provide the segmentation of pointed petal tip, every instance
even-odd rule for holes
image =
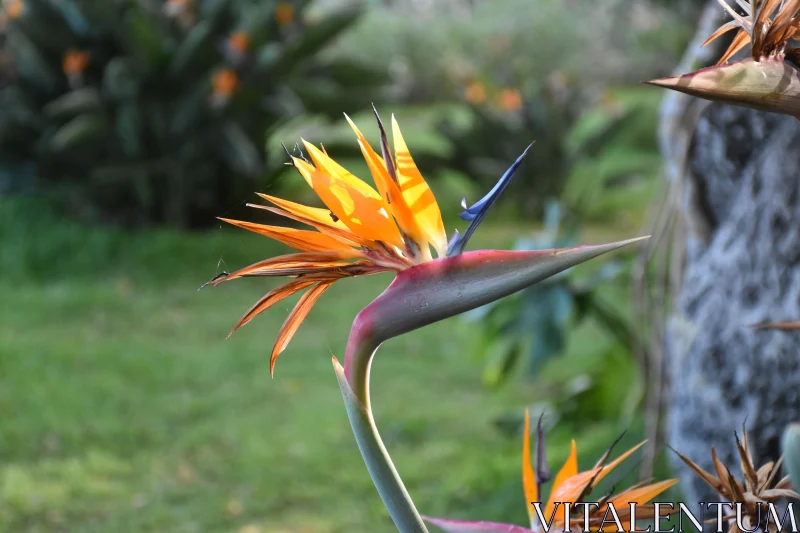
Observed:
[[[640,242],[650,238],[650,236],[643,236],[609,243],[594,245],[586,245],[553,250],[554,255],[568,254],[580,251],[584,251],[590,253],[594,252],[598,255],[616,250],[632,244]]]
[[[536,141],[534,140],[528,145],[519,158],[520,159],[524,159],[526,156],[529,150],[532,148]]]
[[[646,80],[642,81],[642,83],[655,86],[662,87],[671,87],[677,85],[679,80],[682,76],[672,76],[670,77],[661,78]]]

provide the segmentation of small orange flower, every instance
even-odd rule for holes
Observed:
[[[20,17],[24,11],[24,3],[20,0],[11,0],[5,3],[5,9],[7,16],[11,19],[16,19]]]
[[[232,69],[219,69],[214,75],[212,79],[213,95],[230,96],[237,90],[239,82],[237,74]]]
[[[470,103],[474,105],[478,105],[484,102],[487,98],[485,87],[479,82],[471,82],[466,88],[464,92],[464,96],[466,100]]]
[[[86,69],[88,65],[90,57],[89,52],[80,50],[69,50],[64,56],[62,62],[62,69],[65,75],[72,76],[82,74]]]
[[[275,20],[279,26],[284,26],[290,24],[294,21],[294,10],[292,6],[289,2],[281,2],[277,4],[275,11]]]
[[[231,35],[228,41],[228,46],[233,50],[240,53],[244,53],[248,50],[250,43],[249,37],[246,32],[242,31],[238,31]]]
[[[521,109],[523,102],[522,96],[517,89],[507,89],[502,90],[499,96],[499,104],[502,109],[509,112]]]

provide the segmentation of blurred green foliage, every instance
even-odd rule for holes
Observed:
[[[515,249],[543,249],[574,246],[585,241],[585,229],[594,225],[625,227],[627,236],[641,223],[641,215],[658,182],[661,160],[655,135],[660,97],[643,88],[619,87],[607,90],[588,104],[557,77],[548,87],[527,96],[517,91],[501,90],[498,103],[476,102],[473,107],[476,119],[471,128],[450,128],[446,122],[441,126],[457,150],[450,165],[469,175],[485,177],[483,188],[489,187],[531,140],[536,142],[517,178],[509,187],[507,202],[516,203],[520,215],[535,218],[543,212],[544,228],[540,233],[515,239]],[[632,253],[623,251],[563,273],[466,316],[474,337],[474,355],[484,363],[483,382],[492,388],[504,383],[520,369],[526,369],[540,395],[534,411],[547,413],[552,423],[562,418],[577,426],[588,420],[630,421],[642,398],[643,384],[631,347],[635,339],[627,305]],[[578,329],[590,327],[595,335],[592,364],[572,364],[571,345]],[[519,420],[512,414],[512,426]]]
[[[391,76],[391,95],[395,100],[429,106],[434,102],[461,102],[470,118],[467,125],[443,120],[439,128],[451,150],[425,162],[427,174],[456,173],[471,181],[478,191],[486,191],[532,140],[536,143],[505,197],[506,214],[539,220],[547,198],[558,197],[575,214],[598,221],[615,217],[649,196],[660,159],[655,134],[661,92],[633,85],[651,76],[667,74],[684,50],[693,30],[686,13],[694,8],[681,4],[680,8],[649,0],[537,0],[533,8],[528,0],[459,0],[431,3],[398,0],[376,3],[352,30],[325,52],[330,57],[358,58]]]
[[[548,360],[564,353],[571,331],[586,319],[592,319],[616,342],[628,350],[633,339],[633,332],[625,316],[606,302],[598,290],[601,284],[607,285],[622,278],[629,265],[630,253],[621,252],[604,261],[595,260],[579,269],[570,269],[516,294],[465,314],[464,319],[475,324],[475,328],[481,332],[481,341],[475,344],[476,356],[485,360],[484,383],[489,386],[496,386],[502,383],[519,367],[525,367],[531,376],[536,377]],[[552,200],[548,205],[544,229],[534,236],[517,239],[514,248],[520,250],[564,248],[580,245],[579,225],[574,216],[563,216],[561,206]]]
[[[477,180],[482,189],[488,189],[531,141],[535,141],[519,177],[512,182],[507,192],[507,203],[517,207],[519,215],[528,218],[539,218],[548,199],[556,197],[574,214],[584,221],[606,222],[633,206],[646,204],[659,173],[660,157],[655,135],[660,97],[648,89],[624,88],[609,89],[596,101],[587,106],[576,92],[555,82],[551,87],[529,95],[509,90],[502,95],[501,106],[478,102],[473,108],[475,119],[470,128],[456,127],[445,121],[440,127],[456,149],[448,162],[441,162]]]
[[[514,88],[526,93],[536,91],[553,72],[560,72],[586,95],[591,95],[611,83],[636,83],[654,76],[666,75],[682,53],[694,30],[684,8],[677,9],[674,2],[654,2],[650,0],[460,0],[421,2],[409,0],[376,1],[354,29],[325,52],[331,57],[356,58],[386,71],[392,78],[393,97],[400,101],[423,102],[463,99],[470,84],[476,82]]]
[[[317,54],[356,21],[361,10],[353,8],[321,13],[307,10],[307,1],[157,0],[24,0],[22,11],[9,22],[5,47],[13,68],[13,77],[0,95],[0,189],[8,191],[37,187],[67,202],[74,213],[89,218],[133,224],[164,222],[181,227],[206,224],[265,184],[282,168],[283,159],[266,158],[262,148],[271,131],[298,114],[333,116],[365,106],[386,77],[368,67],[346,59],[320,59]]]

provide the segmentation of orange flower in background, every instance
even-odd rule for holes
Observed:
[[[230,96],[237,90],[239,82],[237,74],[232,69],[219,69],[214,75],[212,79],[212,86],[214,95],[225,96]]]
[[[523,102],[521,93],[516,89],[507,88],[507,89],[502,90],[498,98],[500,107],[507,112],[516,111],[522,108]]]
[[[289,156],[294,167],[325,204],[328,209],[305,206],[264,194],[258,194],[274,206],[247,205],[269,211],[312,227],[317,231],[305,230],[226,219],[221,220],[268,237],[294,248],[298,252],[267,259],[210,281],[212,285],[241,277],[260,276],[297,276],[290,281],[269,292],[240,319],[231,333],[273,305],[298,292],[308,289],[290,313],[280,330],[271,355],[270,370],[274,370],[275,362],[320,296],[337,280],[348,277],[402,270],[432,260],[431,246],[441,258],[446,256],[448,244],[438,204],[411,157],[396,120],[392,117],[394,155],[392,159],[385,130],[381,124],[381,155],[375,152],[357,126],[347,117],[376,185],[377,190],[347,171],[327,155],[323,150],[303,140],[310,161],[300,151],[300,157]]]
[[[289,2],[279,2],[275,9],[275,20],[279,26],[284,26],[290,24],[294,21],[294,9]]]
[[[16,19],[20,17],[24,11],[25,6],[22,0],[12,0],[4,2],[4,7],[8,18],[12,19]]]
[[[82,74],[88,66],[90,55],[88,51],[74,50],[69,50],[64,56],[62,62],[62,69],[65,75],[72,76]]]
[[[245,31],[239,31],[232,34],[228,40],[228,46],[233,50],[240,53],[244,53],[248,50],[250,43],[249,37]]]
[[[486,101],[487,96],[485,88],[480,82],[471,82],[466,88],[464,92],[464,96],[466,100],[470,103],[474,105],[478,105]]]

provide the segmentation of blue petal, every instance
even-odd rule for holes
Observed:
[[[515,173],[527,154],[533,143],[531,143],[519,157],[503,175],[492,189],[479,201],[469,207],[466,206],[466,200],[462,200],[462,206],[465,210],[458,216],[463,219],[471,222],[462,237],[456,232],[450,242],[448,248],[448,256],[461,254],[468,241],[472,234],[483,219],[491,207],[503,192],[510,182]]]

